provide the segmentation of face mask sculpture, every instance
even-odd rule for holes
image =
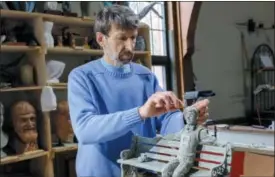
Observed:
[[[72,143],[74,142],[73,139],[74,136],[73,131],[70,120],[69,111],[69,107],[67,101],[62,101],[58,103],[58,107],[56,116],[54,118],[55,124],[55,128],[56,134],[59,140],[59,145],[64,145],[64,143]]]
[[[8,141],[8,137],[6,133],[3,132],[2,128],[4,120],[4,107],[2,103],[0,101],[0,138],[1,142],[0,140],[1,145],[0,143],[1,158],[5,157],[6,155],[6,154],[3,150],[3,148],[7,145]]]
[[[29,102],[25,101],[19,101],[14,104],[11,109],[11,113],[12,123],[14,131],[15,137],[14,135],[12,144],[17,154],[19,154],[30,151],[36,150],[38,149],[37,140],[38,135],[36,127],[36,112],[34,108]]]
[[[206,128],[197,124],[197,119],[199,115],[199,114],[198,110],[193,106],[191,106],[184,109],[184,116],[186,120],[187,123],[183,129],[172,138],[174,138],[180,140],[180,147],[178,153],[177,158],[169,162],[163,171],[163,177],[185,177],[192,167],[193,167],[196,156],[196,151],[199,144],[207,144],[214,143],[217,139],[213,136],[208,134],[208,132]]]

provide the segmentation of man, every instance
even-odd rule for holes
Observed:
[[[127,7],[115,5],[105,8],[99,12],[95,24],[96,40],[103,49],[104,53],[103,57],[99,59],[75,68],[69,75],[68,82],[68,100],[72,125],[78,140],[78,149],[76,161],[76,168],[77,176],[82,177],[116,177],[120,176],[120,167],[116,162],[121,151],[130,147],[132,135],[135,134],[147,137],[155,137],[158,129],[161,134],[173,133],[182,129],[184,125],[182,113],[178,109],[182,107],[183,103],[171,92],[162,91],[154,74],[147,68],[132,62],[135,41],[138,34],[138,27],[139,21],[137,15]],[[205,109],[201,110],[202,118],[205,113]],[[204,100],[204,108],[207,106],[208,102]]]

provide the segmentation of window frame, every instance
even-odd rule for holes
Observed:
[[[164,39],[165,45],[166,55],[151,55],[152,61],[152,66],[163,66],[165,67],[166,81],[166,86],[167,90],[173,90],[172,83],[172,71],[170,55],[169,47],[169,43],[168,18],[167,2],[165,0],[163,5],[164,7],[164,14],[163,12],[164,18],[164,23],[165,27],[164,28],[165,35],[166,37]],[[150,29],[151,31],[151,28]]]
[[[163,25],[164,25],[162,30],[158,29],[154,29],[152,26],[152,21],[150,22],[151,24],[149,25],[150,35],[152,35],[152,32],[155,31],[162,31],[164,36],[163,45],[164,45],[163,49],[164,51],[164,55],[155,55],[151,54],[152,67],[153,66],[161,66],[165,67],[166,88],[168,90],[173,90],[172,77],[172,70],[170,54],[169,47],[169,37],[168,14],[168,3],[165,1],[163,1],[163,7],[161,11],[162,14],[164,19],[162,21]],[[151,42],[153,36],[150,36],[150,43],[154,42],[152,40]]]

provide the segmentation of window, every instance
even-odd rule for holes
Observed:
[[[156,66],[153,66],[152,70],[155,74],[159,82],[159,85],[165,90],[167,90],[166,73],[166,69],[165,66],[160,66],[154,65]]]
[[[169,79],[168,75],[169,69],[169,60],[167,56],[167,51],[166,36],[166,32],[164,2],[160,2],[154,6],[154,9],[163,17],[161,18],[151,10],[141,21],[147,24],[150,28],[150,38],[152,58],[153,63],[152,72],[154,72],[157,77],[158,80],[161,87],[166,90],[169,86],[168,82],[167,82]],[[135,1],[133,2],[129,2],[130,7],[135,13],[139,13],[142,9],[150,3],[151,2],[141,2]]]

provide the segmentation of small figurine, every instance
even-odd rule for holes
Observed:
[[[84,39],[84,43],[83,48],[86,49],[90,49],[88,38],[89,37],[85,37]]]
[[[163,170],[162,175],[163,173],[163,177],[185,177],[193,166],[196,156],[196,151],[199,144],[215,143],[216,139],[215,137],[208,134],[208,130],[204,127],[197,124],[197,119],[199,116],[199,112],[195,106],[191,106],[185,108],[183,113],[187,123],[183,129],[179,132],[173,135],[168,135],[163,138],[166,139],[173,139],[180,140],[180,147],[178,153],[177,158],[167,163],[167,165]]]
[[[59,47],[63,47],[63,40],[62,36],[58,36],[57,39],[57,46]]]
[[[70,45],[72,48],[76,48],[76,41],[74,36],[72,36],[70,43]]]
[[[140,51],[145,51],[146,47],[146,45],[144,37],[139,35],[138,37],[137,35],[136,41],[135,50]]]
[[[65,27],[62,29],[63,45],[66,46],[71,46],[69,47],[75,48],[76,46],[75,36],[79,34],[75,33],[74,33],[70,31],[69,32],[69,27]]]

